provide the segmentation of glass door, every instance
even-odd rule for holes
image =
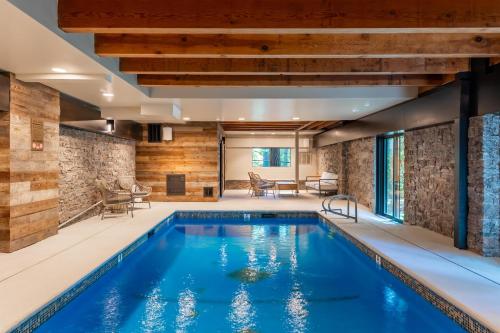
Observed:
[[[377,213],[391,218],[397,221],[402,222],[404,218],[404,137],[402,133],[398,133],[380,137],[377,140]]]

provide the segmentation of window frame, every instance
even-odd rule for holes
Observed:
[[[252,159],[251,164],[252,168],[287,168],[292,167],[292,148],[290,147],[252,147]],[[288,155],[287,153],[288,158],[286,162],[284,163],[288,165],[270,165],[272,164],[271,158],[272,152],[270,151],[274,149],[280,150],[283,149],[287,149],[288,151]],[[263,149],[261,150],[267,149],[269,150],[268,157],[269,155],[268,165],[255,165],[256,161],[261,161],[259,160],[254,159],[254,153],[255,149]],[[265,164],[266,159],[263,156],[263,163],[261,164]],[[281,164],[282,160],[280,155],[279,162],[279,164]],[[279,150],[278,152],[279,156],[281,153]]]

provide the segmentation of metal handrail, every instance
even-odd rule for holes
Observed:
[[[354,195],[339,194],[337,195],[329,196],[323,200],[322,204],[322,208],[321,212],[330,213],[341,216],[347,218],[353,218],[355,223],[358,223],[358,218],[357,199]],[[347,200],[347,214],[342,213],[342,208],[336,208],[332,209],[331,204],[335,200]],[[350,202],[353,201],[355,206],[354,209],[354,216],[350,216]],[[326,204],[327,200],[329,202]]]
[[[58,228],[59,229],[63,228],[64,226],[73,221],[79,217],[83,215],[92,209],[96,207],[102,203],[102,200],[94,204],[82,211],[76,215],[67,220],[59,225]]]

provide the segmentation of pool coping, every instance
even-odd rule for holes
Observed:
[[[267,210],[236,211],[220,210],[176,210],[163,219],[131,243],[118,251],[93,270],[41,307],[33,312],[11,328],[6,332],[13,333],[25,333],[32,332],[79,295],[111,269],[118,265],[123,259],[134,251],[151,237],[159,230],[172,222],[175,217],[203,219],[218,218],[240,218],[247,220],[254,218],[285,218],[316,217],[321,222],[326,224],[345,238],[384,269],[404,283],[460,326],[469,332],[478,333],[494,333],[492,330],[426,285],[417,279],[386,257],[339,226],[322,213],[315,210],[285,210],[281,211]]]

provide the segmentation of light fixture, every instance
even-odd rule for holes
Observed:
[[[274,135],[277,134],[273,132],[270,134]]]
[[[220,121],[220,118],[216,118],[216,121]]]
[[[189,121],[192,119],[189,117],[183,117],[183,120],[185,121]]]
[[[292,117],[292,120],[296,120],[294,121],[299,120],[300,120],[300,117]]]
[[[370,102],[365,102],[364,106],[367,107],[371,106],[370,105]]]
[[[353,107],[352,112],[356,113],[360,111],[356,108],[354,108]]]
[[[252,132],[249,134],[254,135],[255,135],[255,132]]]
[[[243,121],[246,119],[243,117],[239,117],[238,119],[239,121]]]
[[[67,70],[63,68],[58,67],[55,67],[51,68],[52,71],[56,73],[67,73]]]
[[[104,92],[103,91],[102,96],[107,97],[114,97],[114,94],[110,92]]]

